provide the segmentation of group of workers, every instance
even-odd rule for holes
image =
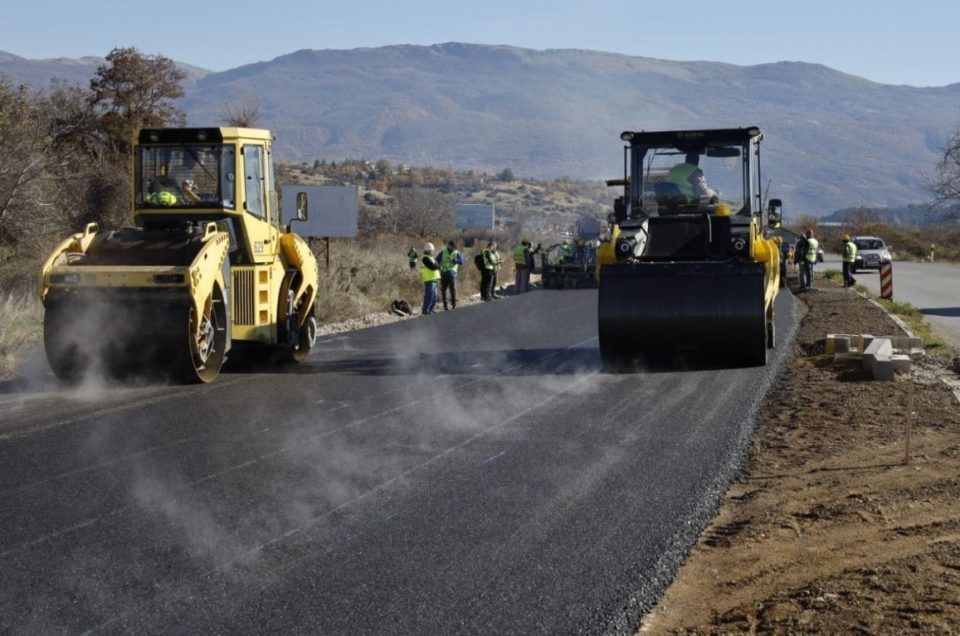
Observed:
[[[444,249],[435,255],[435,246],[429,242],[424,245],[421,257],[413,247],[407,253],[410,269],[415,270],[419,262],[420,273],[424,286],[422,314],[426,315],[435,313],[441,301],[444,310],[455,309],[457,305],[457,283],[459,267],[464,264],[463,254],[458,250],[455,240],[450,240]],[[475,258],[475,263],[480,273],[480,293],[482,301],[491,301],[503,297],[498,294],[498,274],[503,265],[496,240],[490,240]],[[534,267],[534,256],[540,249],[540,245],[533,249],[532,242],[524,237],[515,250],[513,256],[515,271],[515,294],[529,292],[530,274]]]
[[[813,230],[808,228],[796,242],[793,252],[794,263],[799,265],[800,271],[799,289],[803,291],[812,287],[812,275],[814,265],[817,261],[820,248],[819,242],[813,235]],[[844,247],[842,257],[842,275],[844,287],[852,287],[857,283],[852,274],[858,248],[848,233],[843,238]]]

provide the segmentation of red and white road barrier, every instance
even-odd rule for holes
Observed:
[[[892,263],[887,263],[880,266],[880,294],[881,298],[893,300],[893,270]]]

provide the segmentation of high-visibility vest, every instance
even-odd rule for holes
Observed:
[[[421,262],[421,274],[423,282],[428,283],[426,282],[436,281],[441,278],[441,274],[439,269],[431,269]],[[424,259],[431,258],[429,259],[434,260],[429,256],[424,256]]]
[[[847,241],[845,244],[845,249],[843,258],[843,262],[852,263],[855,261],[857,250],[856,244],[852,241]]]
[[[500,258],[497,251],[487,248],[482,251],[484,266],[485,269],[490,270],[496,270],[500,269]]]
[[[819,245],[818,240],[810,236],[807,240],[807,251],[805,255],[805,259],[810,262],[816,262]]]
[[[689,180],[690,176],[699,168],[693,164],[684,162],[673,166],[669,171],[667,175],[667,181],[677,186],[682,194],[689,199],[695,198],[694,195],[693,187]]]
[[[152,193],[147,196],[145,202],[152,205],[172,206],[177,205],[179,201],[177,196],[167,190],[160,190],[162,191]]]
[[[442,272],[457,272],[459,265],[457,262],[457,257],[460,253],[456,250],[450,251],[446,249],[440,253],[440,264]]]
[[[526,257],[526,253],[528,249],[525,245],[521,244],[515,248],[513,260],[514,260],[515,265],[526,265],[527,261]]]

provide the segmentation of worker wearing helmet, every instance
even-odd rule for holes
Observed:
[[[806,290],[812,288],[813,272],[813,268],[816,261],[819,248],[819,242],[813,235],[812,229],[808,228],[804,234],[804,250],[797,255],[802,257],[800,276],[800,291]]]
[[[421,276],[424,283],[424,296],[422,308],[422,315],[428,315],[434,313],[437,302],[437,290],[438,282],[441,278],[440,267],[433,255],[434,248],[433,244],[428,242],[424,245],[423,252],[423,256],[421,260]]]
[[[844,244],[843,261],[842,265],[843,283],[844,287],[851,287],[856,284],[856,280],[852,275],[852,270],[854,266],[857,250],[856,244],[852,241],[850,236],[845,234],[843,237]]]
[[[458,276],[458,268],[464,261],[462,254],[456,247],[456,242],[453,240],[449,240],[446,248],[441,251],[438,260],[440,267],[440,290],[444,311],[448,310],[447,294],[449,289],[452,308],[456,309],[457,299],[456,284]]]

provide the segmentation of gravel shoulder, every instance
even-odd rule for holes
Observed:
[[[949,357],[928,354],[892,383],[869,380],[859,369],[834,363],[822,350],[826,333],[902,334],[893,319],[863,297],[828,280],[817,279],[818,289],[800,295],[802,321],[794,348],[758,416],[757,430],[746,466],[658,606],[644,618],[641,634],[783,632],[950,633],[960,624],[960,403],[940,377],[955,377]]]

